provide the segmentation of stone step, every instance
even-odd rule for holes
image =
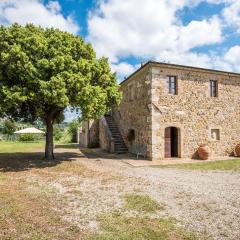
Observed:
[[[114,145],[116,150],[124,149],[124,150],[128,149],[124,146],[118,146]]]
[[[113,137],[115,143],[123,143],[125,146],[125,143],[123,139],[121,138],[123,137]]]
[[[117,154],[123,154],[127,153],[127,151],[116,151]]]
[[[127,148],[115,148],[115,151],[127,151]]]
[[[127,151],[127,149],[125,145],[120,145],[122,146],[117,145],[119,146],[114,145],[116,151],[120,150]]]
[[[122,138],[115,138],[114,141],[116,144],[124,144],[125,146],[125,143]]]
[[[114,121],[111,116],[106,116],[105,118],[108,125],[108,127],[114,140],[114,145],[115,153],[119,153],[119,154],[123,153],[127,153],[128,151],[127,147],[126,146],[120,131],[119,131],[118,127]]]
[[[118,129],[118,127],[117,126],[109,125],[108,126],[108,127],[114,129]]]
[[[120,133],[112,133],[112,136],[121,137],[122,137]]]
[[[121,136],[121,133],[119,132],[112,132],[111,131],[112,135],[117,135]]]
[[[125,145],[125,142],[121,139],[114,139],[114,143],[119,145],[120,144]]]
[[[122,137],[120,133],[112,133],[112,137],[113,136],[119,137],[118,136]]]
[[[122,152],[123,153],[127,153],[129,151],[126,149],[115,149],[116,154],[117,153]]]
[[[120,131],[116,128],[111,128],[109,127],[110,130],[118,132]]]
[[[124,145],[125,145],[125,142],[121,139],[114,139],[114,143],[117,145],[121,145],[119,144]]]
[[[116,130],[118,130],[118,128],[116,127],[109,126],[109,129]]]

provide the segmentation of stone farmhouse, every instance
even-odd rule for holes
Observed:
[[[197,158],[197,150],[200,144],[206,144],[210,147],[212,157],[228,156],[233,154],[233,149],[240,140],[240,74],[201,68],[155,62],[149,61],[122,82],[120,88],[123,96],[119,107],[112,109],[112,112],[98,120],[92,120],[83,123],[80,133],[80,145],[87,147],[94,147],[99,146],[107,151],[119,153],[129,152],[134,153],[145,151],[147,158],[151,160],[155,159],[174,158]]]

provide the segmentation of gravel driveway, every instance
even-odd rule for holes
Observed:
[[[82,192],[87,188],[94,185],[94,192],[100,200],[95,201],[99,210],[108,210],[108,206],[114,206],[115,208],[121,205],[121,194],[132,192],[141,192],[148,195],[152,198],[165,206],[165,211],[158,213],[161,216],[173,217],[180,221],[186,228],[208,235],[214,239],[240,239],[240,173],[228,171],[209,171],[189,170],[171,169],[152,167],[141,167],[135,168],[117,159],[112,159],[94,158],[93,156],[87,160],[80,160],[86,167],[101,174],[108,173],[116,178],[106,184],[105,189],[99,185],[98,181],[91,179],[90,183],[86,183],[85,187],[81,187]]]
[[[43,177],[42,172],[40,176],[38,171],[29,173],[28,181],[32,183],[36,180],[36,183],[45,185],[47,184],[57,189],[61,196],[60,207],[61,214],[67,220],[77,224],[84,233],[85,230],[96,231],[99,229],[97,218],[98,214],[111,212],[117,210],[124,211],[125,214],[134,215],[135,213],[129,210],[123,209],[124,203],[123,195],[128,194],[146,194],[163,206],[164,210],[159,211],[150,215],[150,217],[158,218],[162,217],[173,218],[177,219],[180,225],[188,229],[217,240],[225,239],[240,240],[240,173],[229,171],[210,171],[190,170],[172,169],[153,167],[134,167],[123,162],[123,159],[100,158],[95,154],[87,154],[87,157],[80,153],[78,149],[62,149],[60,148],[55,151],[60,152],[75,154],[74,160],[69,170],[68,174],[51,174],[51,168],[44,170],[51,178]],[[78,166],[84,166],[84,172],[77,172]],[[56,209],[60,209],[59,208],[56,200]]]

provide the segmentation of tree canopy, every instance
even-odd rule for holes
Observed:
[[[66,107],[80,107],[82,119],[97,118],[107,112],[111,106],[118,103],[120,99],[119,87],[117,83],[115,74],[112,73],[106,58],[97,59],[94,51],[91,45],[87,43],[79,36],[75,36],[69,33],[52,28],[46,29],[32,25],[21,26],[17,24],[8,27],[0,26],[0,117],[8,117],[17,120],[33,121],[37,119],[41,119],[45,122],[47,126],[46,149],[45,154],[48,159],[53,158],[52,126],[55,121],[59,121],[63,119],[63,112]]]

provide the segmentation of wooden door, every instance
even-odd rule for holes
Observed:
[[[171,156],[171,127],[169,127],[165,129],[165,158],[170,158]]]

